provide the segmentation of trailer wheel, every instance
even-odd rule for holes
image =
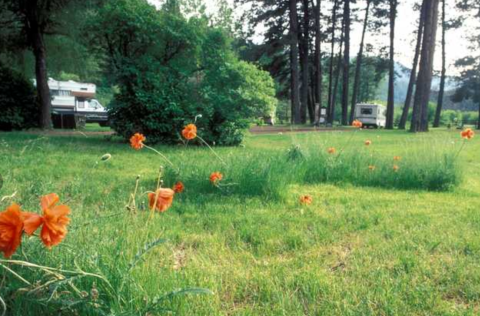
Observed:
[[[110,126],[110,125],[109,121],[103,121],[99,122],[99,125],[102,127],[106,127]]]

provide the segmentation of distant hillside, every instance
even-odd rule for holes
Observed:
[[[396,63],[395,68],[396,75],[395,80],[395,103],[399,106],[404,103],[406,96],[411,69],[404,66],[402,64]],[[465,101],[458,103],[453,103],[450,98],[450,97],[454,92],[457,85],[455,79],[451,77],[447,77],[445,86],[444,107],[446,109],[451,109],[467,111],[475,111],[478,109],[478,105],[474,104],[471,100]],[[387,101],[388,91],[388,73],[380,84],[377,90],[377,94],[376,98],[383,101]],[[436,102],[438,97],[438,92],[440,81],[440,76],[434,76],[432,82],[432,90],[430,98],[432,102]]]

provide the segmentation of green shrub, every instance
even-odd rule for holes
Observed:
[[[456,125],[462,121],[462,114],[460,111],[450,110],[443,110],[441,114],[440,120],[440,124],[444,126],[451,125],[449,126]]]
[[[32,84],[20,74],[0,64],[0,129],[5,131],[16,130],[38,127],[39,117],[39,106],[35,99],[35,91]]]
[[[107,38],[104,49],[107,53],[111,79],[119,88],[109,107],[113,130],[126,139],[138,131],[145,134],[149,143],[175,143],[180,141],[180,132],[186,124],[195,122],[204,140],[212,144],[223,145],[237,145],[243,140],[243,130],[248,127],[247,120],[267,114],[274,115],[276,104],[274,82],[268,73],[259,69],[254,65],[238,60],[232,49],[229,37],[223,30],[210,26],[207,19],[196,17],[187,18],[176,10],[169,10],[167,6],[158,11],[146,2],[137,2],[133,0],[108,1],[92,22],[92,33],[101,38]],[[123,34],[131,34],[128,38]]]
[[[462,124],[475,124],[478,120],[478,112],[468,111],[467,112],[463,112],[462,120]]]

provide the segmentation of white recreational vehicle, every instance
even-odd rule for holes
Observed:
[[[381,127],[384,128],[386,124],[386,107],[382,105],[374,104],[366,104],[362,103],[356,105],[355,110],[355,119],[360,121],[366,127],[372,127],[377,128]]]
[[[52,115],[54,127],[59,128],[75,128],[87,122],[97,122],[103,126],[108,125],[108,111],[95,99],[96,91],[96,85],[88,83],[79,83],[71,80],[67,81],[59,81],[49,78],[48,83],[49,88],[52,99],[51,101],[52,109]],[[36,84],[35,79],[33,84]]]
[[[62,122],[65,115],[72,115],[82,117],[83,120],[87,122],[97,122],[103,125],[107,125],[108,121],[108,111],[101,105],[99,101],[95,99],[96,91],[96,85],[88,83],[80,83],[73,81],[57,81],[51,78],[49,78],[48,84],[52,98],[52,110],[54,115],[60,115]]]

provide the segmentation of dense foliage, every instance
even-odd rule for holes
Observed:
[[[8,131],[14,129],[24,129],[38,126],[39,114],[39,109],[38,105],[35,101],[35,92],[32,84],[20,74],[0,64],[0,121],[0,130]]]
[[[144,0],[123,0],[108,2],[93,19],[91,25],[92,34],[104,44],[101,48],[105,55],[111,82],[120,88],[110,106],[112,126],[118,134],[127,139],[136,132],[141,132],[146,135],[149,142],[173,143],[179,141],[179,132],[185,125],[199,119],[196,123],[206,141],[222,145],[238,145],[242,139],[242,130],[248,126],[248,119],[274,113],[276,104],[274,82],[267,73],[257,69],[254,65],[238,60],[231,48],[230,40],[224,30],[210,26],[207,18],[202,16],[186,18],[177,8],[166,5],[158,11]]]

